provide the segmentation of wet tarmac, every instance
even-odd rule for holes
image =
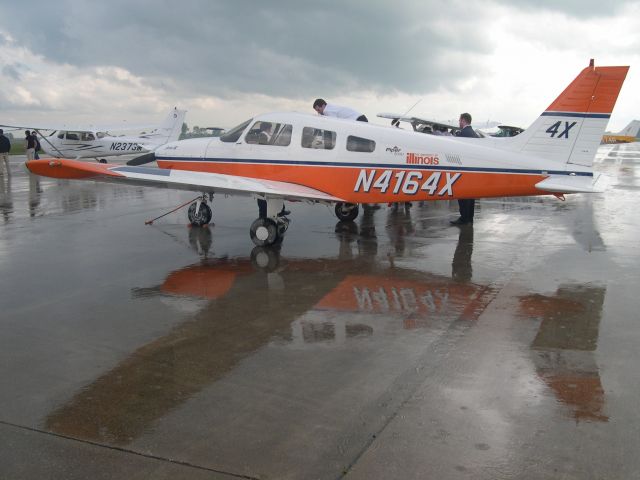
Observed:
[[[601,147],[596,166],[613,178],[606,195],[508,199],[479,200],[474,226],[452,227],[456,202],[436,202],[366,211],[352,224],[339,224],[328,207],[290,203],[292,224],[280,250],[254,248],[247,229],[258,213],[254,199],[215,198],[213,227],[188,229],[184,209],[147,226],[143,222],[191,199],[194,193],[35,178],[21,168],[18,157],[12,157],[12,176],[0,181],[0,479],[235,479],[495,479],[499,478],[640,479],[640,384],[637,371],[640,360],[639,222],[640,144]]]

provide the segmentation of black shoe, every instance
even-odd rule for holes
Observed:
[[[469,222],[465,220],[461,217],[456,220],[452,221],[449,222],[453,225],[464,225],[471,222]]]

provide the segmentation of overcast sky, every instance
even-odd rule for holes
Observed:
[[[270,111],[294,110],[313,114],[312,103],[318,97],[362,111],[374,122],[388,123],[375,115],[381,112],[404,112],[419,101],[410,114],[441,120],[456,119],[463,110],[472,113],[477,128],[492,120],[527,128],[593,57],[598,65],[631,65],[630,71],[607,129],[617,131],[640,114],[640,1],[567,0],[495,1],[419,0],[314,1],[294,0],[249,1],[245,0],[115,0],[95,2],[74,0],[18,1],[0,0],[0,123],[109,123],[126,120],[132,123],[159,121],[172,106],[187,109],[187,125],[230,127],[254,115]]]

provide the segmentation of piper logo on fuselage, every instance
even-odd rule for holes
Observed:
[[[359,173],[353,192],[363,192],[367,193],[377,189],[381,193],[385,193],[414,195],[420,191],[424,191],[431,196],[435,195],[440,196],[453,196],[453,186],[461,176],[461,173],[416,171],[400,170],[370,170],[362,169]]]
[[[427,165],[439,165],[439,159],[437,154],[418,154],[410,152],[406,156],[406,164]]]

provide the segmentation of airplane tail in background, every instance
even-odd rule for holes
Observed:
[[[186,113],[186,110],[180,110],[173,108],[157,129],[154,129],[150,134],[142,135],[146,139],[145,144],[152,144],[157,146],[165,144],[169,142],[177,141],[179,138]]]
[[[614,135],[620,136],[626,136],[638,138],[640,137],[640,120],[632,120],[626,127],[619,132]]]
[[[549,106],[531,126],[517,136],[503,140],[506,148],[536,155],[563,163],[591,167],[592,163],[628,70],[629,66],[595,67],[592,59],[590,65],[584,69],[573,81]]]

